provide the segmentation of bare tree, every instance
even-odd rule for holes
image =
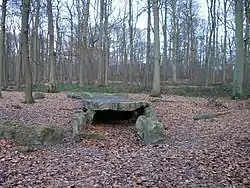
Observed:
[[[129,83],[132,84],[133,80],[133,69],[134,53],[133,55],[134,51],[134,39],[133,22],[133,15],[132,11],[133,9],[132,0],[129,0],[129,36],[130,46],[130,50],[129,55],[130,53],[129,68]]]
[[[70,59],[69,66],[69,72],[68,83],[72,83],[73,79],[73,53],[74,37],[74,30],[73,15],[73,6],[74,4],[71,5],[71,7],[69,7],[68,2],[66,5],[69,12],[70,17],[69,21],[70,19],[70,56],[69,61]]]
[[[97,83],[99,84],[102,83],[103,79],[103,66],[104,68],[103,61],[103,22],[104,12],[104,8],[103,8],[105,4],[104,5],[104,0],[100,0],[100,24],[99,41],[99,55],[98,72],[98,76],[97,81],[98,79]]]
[[[52,4],[52,0],[47,0],[47,8],[48,20],[48,24],[49,42],[49,54],[50,70],[49,81],[50,83],[49,92],[55,92],[56,90],[56,55],[54,49],[54,26],[53,21]]]
[[[244,49],[243,30],[243,0],[239,0],[235,1],[235,17],[236,31],[235,36],[236,34],[236,61],[234,73],[233,93],[233,97],[235,98],[242,97],[243,95],[243,91],[244,71]]]
[[[39,46],[38,35],[40,18],[39,17],[40,9],[41,5],[40,0],[37,0],[36,3],[36,7],[37,5],[36,9],[35,22],[33,34],[33,39],[34,43],[33,52],[34,57],[33,64],[33,84],[35,84],[37,83],[38,73],[39,57]]]
[[[172,57],[172,79],[173,83],[176,83],[177,79],[176,71],[177,57],[177,15],[176,17],[177,11],[177,0],[173,0],[172,2],[172,6],[173,22],[173,40],[172,55],[173,59]]]
[[[124,71],[124,81],[127,81],[127,55],[126,40],[126,26],[125,22],[126,18],[126,10],[127,6],[125,5],[123,20],[122,27],[122,56],[121,54],[122,58],[122,65],[123,65],[125,70]]]
[[[225,84],[226,80],[226,72],[227,56],[227,49],[226,51],[227,47],[227,4],[228,0],[224,0],[223,4],[224,12],[224,40],[223,55],[223,81]]]
[[[7,0],[3,0],[2,3],[2,8],[1,12],[2,10],[1,24],[0,41],[0,98],[2,98],[2,83],[3,71],[6,71],[4,70],[3,69],[3,63],[5,55],[5,26],[6,14],[7,4]]]
[[[32,74],[29,59],[29,46],[28,42],[29,24],[28,24],[30,8],[30,0],[22,0],[22,29],[21,27],[22,35],[22,61],[24,65],[24,67],[25,73],[24,71],[25,79],[25,91],[24,89],[25,97],[25,103],[31,104],[29,103],[34,103],[34,100],[32,94]]]
[[[153,81],[153,85],[151,93],[151,97],[152,96],[158,97],[161,96],[160,79],[160,45],[159,28],[159,13],[158,0],[154,0],[153,3],[154,21],[154,34],[155,52],[154,68]]]
[[[149,79],[150,65],[150,61],[151,45],[151,7],[152,5],[151,0],[147,0],[147,42],[146,59],[146,65],[147,77],[145,74],[146,80],[146,84],[149,85]],[[164,33],[164,36],[165,36],[166,33]],[[164,38],[164,42],[165,42],[165,38]],[[165,30],[162,31],[165,32]]]
[[[109,18],[110,2],[111,4],[110,0],[106,0],[105,3],[104,16],[105,14],[104,18],[105,16],[104,25],[104,39],[105,45],[104,43],[105,48],[104,48],[105,53],[105,57],[104,74],[104,81],[105,85],[108,85],[108,74],[109,58],[109,46],[110,48],[109,42],[110,44],[109,39],[109,35],[108,30],[109,30],[108,26]]]

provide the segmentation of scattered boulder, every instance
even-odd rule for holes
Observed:
[[[31,146],[45,146],[57,144],[62,143],[64,137],[62,131],[61,127],[54,125],[26,125],[14,123],[7,121],[2,121],[1,119],[0,124],[0,138],[3,138],[13,140],[24,145]]]
[[[33,94],[33,98],[36,99],[44,99],[45,98],[45,94],[41,92],[37,92]]]
[[[147,145],[152,144],[156,144],[163,143],[165,140],[165,133],[163,124],[153,117],[147,117],[143,115],[144,116],[141,116],[137,119],[136,124],[137,133],[144,142]]]

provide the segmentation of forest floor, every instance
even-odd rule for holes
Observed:
[[[164,96],[159,101],[153,102],[159,118],[164,124],[167,137],[166,145],[144,146],[136,134],[134,125],[130,123],[119,125],[93,125],[89,128],[91,132],[96,132],[104,135],[104,139],[86,139],[76,144],[70,143],[71,129],[69,123],[73,109],[80,107],[80,102],[67,98],[65,93],[47,94],[45,99],[37,100],[35,104],[22,104],[23,93],[13,92],[3,92],[4,99],[0,99],[0,118],[27,124],[60,124],[67,133],[67,138],[63,144],[26,153],[11,152],[11,148],[16,144],[6,140],[0,140],[0,187],[8,188],[21,187],[40,187],[54,188],[61,187],[89,187],[130,187],[155,187],[159,188],[178,187],[207,187],[211,188],[228,187],[250,187],[250,105],[245,101],[232,101],[228,99],[217,99],[216,103],[211,99],[174,96]],[[230,113],[215,118],[193,121],[192,114],[200,113],[211,113],[232,110]],[[147,94],[130,94],[129,97],[151,101]]]

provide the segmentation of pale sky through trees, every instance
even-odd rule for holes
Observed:
[[[122,17],[126,5],[128,11],[128,5],[127,0],[122,0],[124,1],[118,0],[113,0],[112,5],[112,9],[115,9],[113,14],[111,16],[111,20],[116,19],[117,19],[117,14],[118,16],[120,11],[120,17]],[[198,0],[199,4],[199,15],[202,19],[206,19],[207,20],[208,13],[206,0]],[[146,7],[146,1],[133,1],[133,5],[134,9],[133,8],[134,13],[134,17],[136,17],[137,14],[142,12],[143,7]],[[142,29],[147,28],[147,12],[145,11],[138,17],[137,26],[137,27]],[[91,11],[90,12],[91,20],[92,20],[94,16],[93,13],[91,16],[91,12],[95,12],[93,6],[95,5],[91,4],[93,5],[89,8],[93,10]],[[92,2],[94,2],[93,0]],[[99,10],[98,11],[99,13]]]
[[[146,1],[136,1],[134,0],[133,3],[134,18],[136,19],[136,15],[140,13],[141,13],[136,23],[137,28],[141,28],[142,29],[147,28],[147,13],[145,10],[142,14],[142,11],[143,7],[146,7]],[[128,5],[127,0],[113,0],[112,5],[112,9],[114,9],[114,11],[110,17],[110,21],[112,22],[113,20],[122,19],[124,12],[125,6],[127,6],[127,12],[128,10]],[[207,21],[207,5],[206,0],[198,0],[199,2],[199,15],[202,19],[206,19]],[[94,17],[98,17],[99,11],[99,5],[98,8],[95,4],[95,0],[91,0],[90,11],[90,22],[95,23],[94,18]],[[69,7],[72,3],[72,0],[60,0],[61,4],[63,4],[61,12],[61,16],[62,15],[67,17],[68,13],[68,11],[64,5],[69,4]],[[54,8],[54,14],[55,16],[56,11]],[[2,3],[2,1],[0,1],[0,6]],[[55,1],[54,7],[55,7],[56,3]],[[19,22],[20,24],[20,21],[16,21]],[[8,23],[8,18],[7,21]],[[152,22],[153,24],[153,19]]]

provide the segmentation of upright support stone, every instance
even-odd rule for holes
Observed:
[[[141,116],[137,119],[136,124],[137,133],[144,142],[146,144],[156,144],[163,143],[165,140],[165,133],[163,124],[153,117],[151,117]]]
[[[95,113],[89,110],[86,112],[85,112],[82,110],[75,110],[73,113],[72,117],[71,124],[73,130],[73,134],[72,139],[77,142],[80,141],[81,137],[86,131],[88,127],[92,122],[92,121],[94,114]]]

